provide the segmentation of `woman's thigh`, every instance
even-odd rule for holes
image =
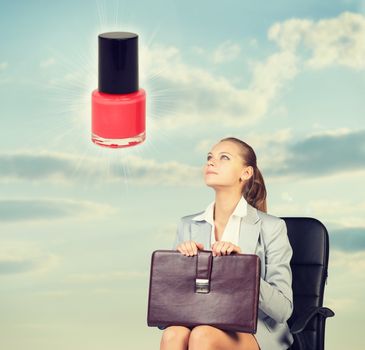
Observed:
[[[189,350],[201,350],[205,349],[224,350],[260,350],[259,346],[254,335],[249,333],[237,332],[224,331],[214,327],[206,325],[202,325],[193,328],[190,334],[189,339]]]

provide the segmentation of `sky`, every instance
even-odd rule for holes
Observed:
[[[326,322],[326,350],[363,349],[365,270],[365,127],[364,122],[365,100],[365,1],[346,0],[306,1],[192,1],[73,1],[51,2],[42,0],[13,2],[0,0],[0,113],[2,129],[0,148],[0,341],[5,350],[100,350],[159,348],[161,331],[146,324],[150,261],[153,250],[171,248],[180,217],[202,211],[214,198],[214,191],[205,185],[202,171],[206,155],[221,138],[232,136],[242,139],[253,147],[266,184],[268,213],[281,217],[315,217],[327,227],[330,239],[329,275],[323,303],[337,314]],[[97,88],[97,35],[109,31],[127,31],[139,34],[139,84],[147,93],[146,140],[141,145],[117,150],[98,147],[91,142],[91,92]]]

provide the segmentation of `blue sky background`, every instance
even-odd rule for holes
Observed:
[[[202,168],[210,148],[222,137],[234,136],[246,141],[255,149],[268,191],[268,213],[279,216],[312,216],[323,222],[330,232],[330,264],[324,304],[336,311],[336,317],[327,320],[326,349],[363,349],[362,325],[364,321],[365,218],[364,184],[365,166],[364,90],[365,84],[365,2],[348,0],[334,1],[228,1],[224,2],[194,1],[66,1],[60,2],[36,1],[0,1],[0,112],[2,127],[0,146],[0,344],[6,350],[79,350],[159,348],[161,331],[146,326],[150,256],[154,249],[170,249],[180,217],[203,210],[214,197],[214,192],[203,183]],[[147,93],[147,139],[141,146],[112,151],[98,147],[90,142],[90,95],[97,86],[97,34],[115,30],[139,33],[140,85]]]

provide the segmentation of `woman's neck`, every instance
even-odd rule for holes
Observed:
[[[216,191],[214,210],[213,218],[216,223],[224,225],[226,224],[230,216],[233,212],[238,203],[242,197],[242,193],[222,191]]]

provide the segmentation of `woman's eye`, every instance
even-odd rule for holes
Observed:
[[[222,155],[221,158],[223,157],[227,157],[225,158],[229,160],[230,158],[228,156],[224,155]],[[207,156],[207,160],[208,160],[212,157],[210,156],[211,155]]]

